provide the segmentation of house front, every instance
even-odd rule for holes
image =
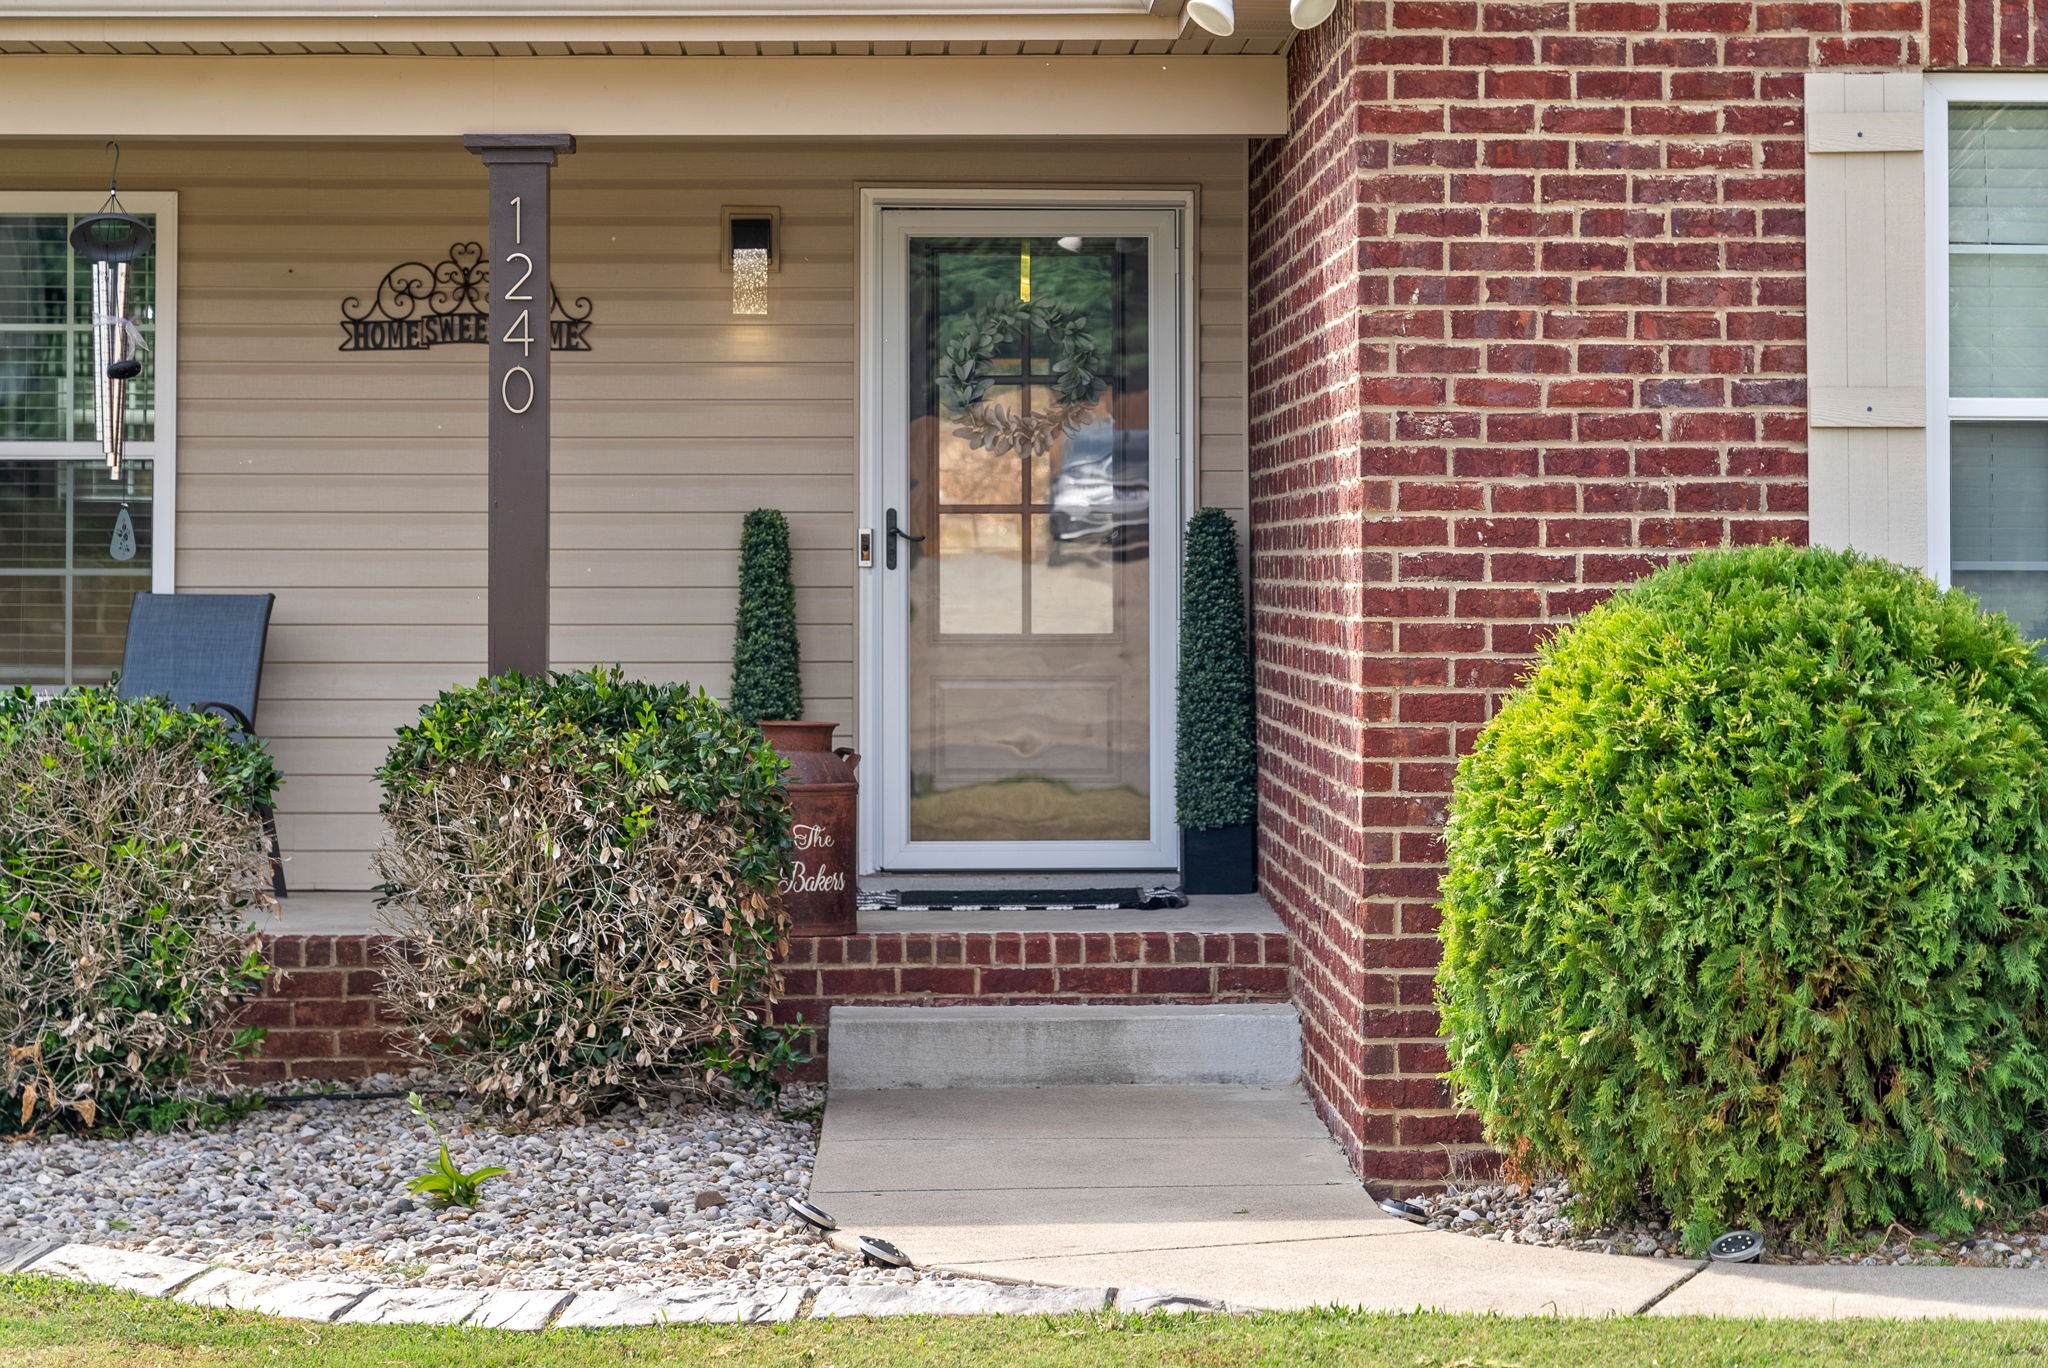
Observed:
[[[395,6],[339,2],[323,9],[149,4],[93,16],[12,5],[0,20],[0,344],[6,651],[0,677],[47,687],[103,681],[119,665],[134,592],[275,594],[255,724],[288,777],[276,813],[289,888],[281,931],[345,940],[279,947],[301,1002],[266,1006],[271,1061],[343,1071],[380,1052],[362,967],[382,824],[375,772],[398,729],[440,690],[490,673],[615,663],[643,678],[729,687],[741,519],[757,507],[783,511],[792,531],[806,710],[862,754],[858,871],[890,881],[1151,885],[1178,883],[1172,764],[1181,531],[1198,506],[1248,518],[1246,311],[1250,150],[1286,127],[1285,0],[1240,6],[1229,39],[1191,27],[1179,8],[1112,0],[1059,5],[703,5]],[[1285,934],[1269,908],[1200,924],[1107,915],[1052,942],[1052,926],[880,919],[875,934],[797,946],[783,1010],[817,1022],[833,1001],[1285,999]],[[94,430],[91,276],[65,240],[117,182],[121,206],[154,224],[156,251],[134,269],[129,309],[147,344],[128,394],[125,469],[110,474]]]
[[[1625,582],[1695,548],[1779,538],[1859,545],[1967,586],[2027,624],[2042,618],[2048,402],[2029,311],[2048,232],[2048,34],[2032,4],[1352,3],[1298,32],[1283,0],[1238,0],[1222,35],[1170,0],[901,4],[108,4],[91,15],[24,0],[0,20],[0,677],[49,687],[102,681],[117,664],[134,591],[276,594],[257,723],[287,776],[278,811],[307,1006],[272,1020],[278,1047],[338,1066],[373,1054],[374,1021],[321,907],[365,906],[380,829],[374,768],[423,700],[493,669],[619,663],[635,675],[727,687],[741,517],[771,506],[791,522],[808,710],[863,754],[859,870],[875,887],[1008,876],[1061,886],[1176,880],[1172,715],[1182,527],[1198,507],[1227,509],[1246,536],[1260,696],[1262,895],[1201,920],[863,922],[861,934],[800,944],[789,993],[815,1020],[831,1002],[1293,1000],[1302,1012],[1308,1086],[1364,1174],[1403,1183],[1436,1177],[1479,1139],[1445,1094],[1432,993],[1441,823],[1455,761],[1548,633]],[[120,200],[156,228],[130,307],[149,345],[129,400],[125,471],[110,475],[92,426],[89,285],[64,238],[106,199],[118,142]]]

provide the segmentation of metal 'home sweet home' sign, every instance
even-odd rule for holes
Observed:
[[[446,258],[433,266],[417,261],[403,263],[387,272],[369,302],[352,295],[342,301],[342,351],[424,350],[449,343],[489,343],[490,264],[480,243],[453,243]],[[554,351],[589,352],[592,301],[580,296],[569,309],[550,285],[549,348]]]

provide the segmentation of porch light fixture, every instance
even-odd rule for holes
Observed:
[[[140,374],[142,366],[137,353],[148,345],[136,323],[127,316],[130,265],[150,252],[155,235],[147,222],[127,212],[118,197],[119,145],[110,141],[105,147],[114,154],[108,198],[97,213],[78,219],[68,239],[76,256],[92,265],[92,331],[94,350],[94,416],[100,444],[113,479],[122,477],[125,439],[125,394],[127,382]]]
[[[768,312],[768,275],[781,266],[776,246],[778,212],[772,209],[729,209],[724,211],[724,267],[732,276],[732,314],[736,316],[765,316]]]
[[[1289,9],[1290,23],[1297,29],[1305,30],[1315,27],[1331,16],[1338,0],[1290,0]]]
[[[1187,13],[1194,23],[1211,34],[1221,37],[1231,36],[1234,31],[1234,0],[1188,0]]]

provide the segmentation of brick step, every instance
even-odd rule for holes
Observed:
[[[1173,1004],[1288,1001],[1290,940],[1282,931],[997,931],[934,930],[881,932],[793,941],[783,971],[783,989],[773,1017],[783,1023],[803,1022],[816,1030],[807,1050],[819,1060],[829,1056],[828,1021],[846,1007]],[[815,1062],[804,1076],[823,1076]]]
[[[834,1089],[967,1088],[1103,1085],[1288,1085],[1301,1076],[1301,1025],[1294,1008],[1283,1004],[1211,1003],[916,1007],[837,1007],[832,1013],[829,1082]]]
[[[880,933],[793,940],[783,970],[783,995],[785,1003],[1009,1003],[1016,1002],[1285,1000],[1288,992],[1289,939],[1283,932],[990,932],[936,931]]]
[[[792,940],[774,1020],[812,1027],[807,1052],[823,1059],[829,1013],[840,1005],[1030,1005],[1285,1002],[1289,991],[1289,938],[1282,932],[1001,932],[917,931]],[[260,996],[241,1005],[237,1024],[266,1027],[270,1035],[260,1056],[237,1070],[248,1081],[358,1078],[399,1064],[377,995],[384,961],[403,952],[402,943],[380,934],[266,936],[265,953],[275,968]],[[803,1076],[823,1076],[822,1065],[812,1064]]]

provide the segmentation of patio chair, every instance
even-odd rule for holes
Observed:
[[[273,594],[144,594],[135,594],[116,693],[124,699],[157,697],[179,707],[222,713],[245,734],[252,734],[269,621],[274,601]],[[271,849],[273,890],[280,899],[287,894],[274,811],[268,804],[260,812]]]

